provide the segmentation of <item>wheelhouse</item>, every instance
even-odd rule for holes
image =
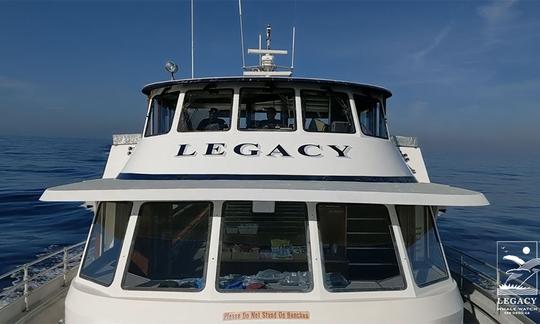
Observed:
[[[149,96],[149,112],[144,133],[145,137],[166,134],[172,130],[177,132],[228,131],[257,131],[290,132],[298,129],[308,132],[358,134],[388,139],[385,112],[386,99],[392,95],[388,90],[373,86],[334,81],[326,81],[305,79],[259,78],[220,78],[218,79],[201,79],[196,82],[191,80],[166,82],[150,85],[144,88],[143,92]],[[174,117],[177,111],[181,111],[176,119]]]

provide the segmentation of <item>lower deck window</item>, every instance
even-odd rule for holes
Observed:
[[[393,238],[391,225],[387,208],[382,205],[376,205],[352,204],[348,205],[338,204],[319,204],[317,209],[318,217],[318,224],[323,253],[324,275],[324,282],[327,289],[334,292],[347,291],[394,290],[404,289],[405,285],[399,264]]]
[[[426,206],[396,206],[400,226],[407,250],[415,281],[419,287],[425,286],[447,279],[448,275],[444,258],[430,208]]]
[[[123,287],[133,289],[171,289],[191,291],[197,291],[202,290],[205,284],[205,275],[210,218],[212,207],[211,203],[203,202],[157,202],[143,204],[140,209],[138,223],[135,231],[132,248],[129,256],[127,272],[124,278]]]
[[[80,272],[80,276],[84,278],[95,282],[102,285],[108,286],[112,283],[117,265],[129,218],[131,213],[132,203],[126,202],[102,202],[99,206],[94,222]]]
[[[254,202],[226,202],[223,207],[221,239],[221,250],[219,258],[219,267],[218,290],[227,292],[238,291],[279,291],[283,292],[292,291],[308,291],[312,287],[307,236],[307,211],[304,203],[279,202],[267,204],[268,209],[262,211],[254,207]]]

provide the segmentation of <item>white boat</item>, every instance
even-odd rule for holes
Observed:
[[[488,205],[488,201],[481,193],[430,182],[420,149],[414,138],[390,136],[385,115],[391,92],[385,88],[360,83],[291,77],[287,71],[277,71],[272,58],[278,52],[268,48],[253,52],[262,55],[261,64],[239,77],[199,78],[154,83],[142,88],[149,101],[145,127],[141,135],[115,135],[103,178],[49,188],[40,199],[44,201],[81,201],[89,203],[96,213],[79,268],[67,268],[68,251],[64,253],[63,279],[36,300],[49,302],[26,317],[19,311],[35,308],[25,283],[24,298],[9,310],[25,323],[57,317],[69,324],[104,323],[342,323],[463,323],[464,303],[447,263],[435,222],[442,207]],[[65,319],[61,313],[64,296],[58,287],[70,283],[65,303]],[[52,300],[52,290],[60,295]]]

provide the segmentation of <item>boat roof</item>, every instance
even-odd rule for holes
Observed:
[[[213,77],[188,79],[161,81],[149,84],[143,87],[142,92],[148,96],[154,88],[155,89],[177,85],[216,82],[280,82],[303,83],[322,85],[328,85],[326,86],[334,85],[345,86],[380,93],[386,98],[392,97],[392,93],[386,88],[374,85],[344,81],[324,79],[285,77],[254,77],[238,76],[236,77]]]
[[[140,180],[96,179],[47,189],[39,199],[43,201],[176,201],[180,199],[186,201],[233,200],[326,202],[345,203],[371,203],[405,205],[457,206],[481,206],[490,204],[482,193],[435,183],[373,183],[330,181],[276,181],[268,180],[264,181],[246,180]]]

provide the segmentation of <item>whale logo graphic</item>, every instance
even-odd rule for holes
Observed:
[[[540,272],[540,258],[538,258],[538,243],[534,241],[499,241],[497,244],[497,268],[500,274],[500,281],[498,284],[497,295],[538,295],[538,272]]]

